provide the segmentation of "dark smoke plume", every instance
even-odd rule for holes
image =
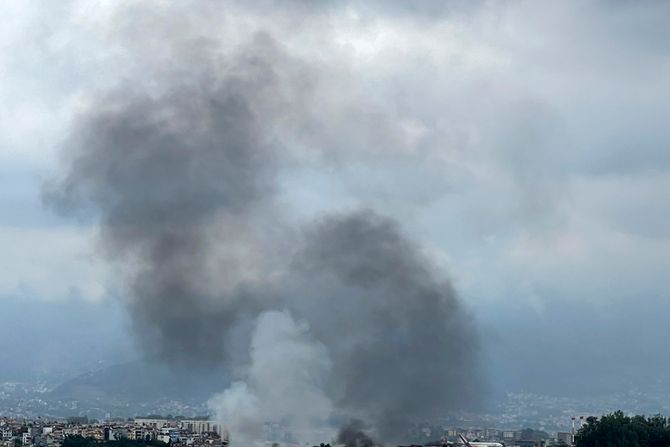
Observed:
[[[224,353],[224,331],[235,323],[242,310],[252,306],[245,285],[245,269],[254,262],[252,216],[275,191],[275,151],[272,140],[272,127],[277,121],[277,109],[283,107],[279,72],[272,42],[262,35],[237,59],[214,65],[222,73],[206,73],[169,83],[156,95],[121,88],[100,97],[89,106],[74,129],[67,148],[68,170],[62,182],[49,193],[60,208],[92,204],[101,216],[102,242],[107,256],[128,266],[127,282],[130,288],[129,312],[137,329],[151,351],[176,361],[220,362]]]
[[[159,356],[170,365],[206,368],[222,364],[239,381],[219,399],[220,405],[236,413],[238,403],[247,404],[241,426],[258,425],[275,407],[261,407],[275,389],[263,381],[274,380],[266,365],[290,366],[280,361],[295,358],[311,370],[308,394],[330,411],[366,420],[383,441],[400,440],[408,422],[443,415],[445,411],[469,407],[477,394],[476,335],[450,284],[394,221],[368,210],[320,218],[301,235],[287,224],[276,197],[280,193],[278,177],[297,160],[286,135],[298,135],[310,129],[328,129],[327,136],[340,135],[346,146],[346,129],[330,129],[326,116],[317,124],[309,93],[312,76],[281,52],[268,36],[260,36],[234,56],[221,57],[209,48],[202,64],[186,70],[189,76],[168,76],[149,92],[126,86],[96,97],[76,122],[65,151],[66,173],[50,190],[50,201],[63,210],[92,206],[100,216],[102,251],[121,273],[127,287],[128,314],[148,353]],[[373,445],[357,426],[341,432],[356,447]],[[276,332],[284,337],[282,347],[267,345]],[[302,375],[286,385],[298,389]],[[281,412],[302,411],[297,408],[281,407]],[[258,327],[268,320],[277,327]],[[293,355],[282,358],[281,348]]]
[[[337,438],[337,444],[343,444],[348,447],[373,447],[375,444],[373,440],[363,431],[362,423],[358,422],[352,422],[352,423],[342,428],[339,432]]]
[[[318,339],[328,345],[335,369],[335,400],[339,407],[347,409],[372,422],[384,440],[401,440],[402,430],[410,422],[452,410],[471,407],[476,401],[480,382],[476,372],[476,339],[470,319],[461,307],[449,282],[442,278],[418,248],[403,235],[395,222],[368,210],[324,219],[307,234],[308,243],[296,264],[299,286],[309,295],[298,305]]]

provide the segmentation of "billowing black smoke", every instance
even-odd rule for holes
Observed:
[[[221,75],[198,76],[197,82],[185,80],[168,85],[157,96],[122,88],[101,96],[91,103],[75,127],[65,153],[69,162],[64,180],[48,194],[61,209],[92,204],[101,215],[102,242],[107,257],[128,266],[126,281],[130,288],[129,311],[137,330],[153,353],[172,360],[205,363],[219,362],[224,356],[223,331],[233,325],[243,310],[252,305],[245,287],[245,267],[254,261],[246,251],[253,250],[253,230],[249,227],[255,208],[264,206],[274,189],[276,147],[271,144],[274,108],[282,101],[275,83],[279,82],[271,60],[272,42],[261,36],[249,48],[251,54],[237,56]]]
[[[292,303],[311,324],[312,332],[327,345],[336,369],[337,407],[360,413],[361,417],[369,418],[385,438],[402,439],[400,430],[410,422],[425,419],[445,411],[468,407],[479,392],[473,354],[477,348],[470,320],[464,313],[450,284],[442,278],[416,246],[403,235],[396,222],[368,210],[323,218],[307,234],[307,243],[295,265],[298,287],[309,293],[301,301]],[[296,290],[292,297],[301,296],[300,291]]]
[[[348,447],[374,447],[375,443],[363,430],[362,423],[355,421],[344,427],[338,432],[337,441],[338,444],[342,444]]]
[[[306,394],[325,411],[367,420],[382,440],[401,440],[404,424],[470,405],[477,393],[476,340],[471,324],[449,283],[393,220],[371,211],[331,214],[297,230],[279,200],[279,177],[299,161],[290,144],[309,129],[328,129],[329,121],[318,122],[317,106],[304,81],[315,75],[295,71],[296,65],[266,36],[260,36],[233,56],[222,57],[210,50],[204,63],[164,78],[149,92],[125,86],[95,97],[76,122],[65,149],[64,176],[49,189],[49,200],[63,211],[93,207],[100,216],[102,252],[118,270],[127,288],[128,313],[145,348],[170,364],[202,367],[223,364],[238,383],[220,397],[220,407],[243,417],[239,426],[252,427],[277,410],[285,421],[301,411],[300,401],[269,408],[270,394],[283,386],[294,396],[301,396],[300,385],[311,387]],[[267,372],[287,361],[306,366],[292,382]],[[359,447],[373,445],[357,426],[342,431],[342,442]],[[277,349],[270,344],[277,333]]]

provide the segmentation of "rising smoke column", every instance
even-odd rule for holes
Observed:
[[[324,128],[331,147],[333,135],[341,135],[341,146],[347,146],[347,129],[331,129],[328,118],[314,113],[318,108],[309,94],[311,74],[301,72],[266,35],[260,35],[233,56],[222,57],[209,48],[201,64],[160,79],[149,89],[128,84],[94,98],[78,118],[64,152],[66,169],[62,179],[50,188],[50,201],[64,211],[92,206],[100,217],[102,254],[118,267],[127,288],[127,307],[136,332],[150,354],[157,354],[168,364],[204,368],[224,363],[236,382],[211,402],[225,422],[232,420],[249,436],[258,436],[260,423],[273,416],[303,425],[310,422],[300,400],[287,397],[306,396],[318,407],[317,418],[322,422],[329,411],[344,419],[363,418],[383,441],[400,440],[405,424],[471,405],[479,380],[475,365],[477,342],[469,320],[447,280],[393,220],[366,210],[322,216],[300,235],[296,229],[280,230],[288,221],[275,200],[282,169],[298,161],[290,149],[291,134],[299,141],[302,132],[314,130],[307,140],[316,145]],[[292,370],[281,360],[294,359],[300,368]],[[283,378],[272,372],[286,367]],[[282,408],[267,404],[280,400]]]
[[[251,445],[263,437],[262,429],[265,422],[275,422],[287,427],[302,441],[318,442],[334,437],[333,429],[326,423],[333,410],[333,404],[325,390],[325,383],[332,371],[332,366],[326,346],[314,339],[305,321],[296,321],[288,310],[263,312],[258,317],[253,329],[250,346],[250,363],[244,379],[233,383],[229,388],[213,397],[209,404],[230,431],[231,443],[235,445]]]
[[[481,381],[476,367],[478,347],[471,319],[464,311],[450,284],[412,242],[404,235],[395,221],[370,211],[359,211],[324,218],[308,231],[304,248],[296,260],[296,297],[305,289],[304,300],[294,304],[310,323],[315,336],[329,348],[334,367],[333,399],[338,407],[372,424],[383,441],[400,441],[407,424],[443,415],[445,411],[476,407]]]
[[[289,89],[284,82],[280,56],[268,36],[260,35],[233,59],[208,60],[206,65],[193,67],[189,76],[170,78],[154,92],[138,91],[129,83],[94,99],[80,116],[65,150],[67,170],[62,180],[51,187],[48,198],[62,210],[91,206],[100,214],[101,238],[105,255],[123,269],[129,290],[129,314],[149,351],[173,362],[218,363],[224,356],[224,331],[237,323],[244,311],[255,306],[246,285],[254,281],[260,263],[255,256],[265,256],[256,247],[259,210],[270,208],[269,199],[274,193],[276,146],[272,140],[272,129],[286,112],[284,92]]]

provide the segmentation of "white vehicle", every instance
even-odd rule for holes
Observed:
[[[464,445],[468,447],[504,447],[504,444],[497,442],[471,442],[466,439],[464,435],[459,435],[460,438],[463,444]]]

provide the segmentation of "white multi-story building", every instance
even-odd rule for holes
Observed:
[[[141,418],[135,418],[134,422],[136,426],[148,427],[153,428],[161,428],[170,426],[170,420],[166,419]]]
[[[218,422],[210,420],[182,420],[180,424],[180,428],[188,431],[192,433],[196,433],[200,434],[205,433],[210,433],[214,432],[221,436],[222,432],[221,427]]]

